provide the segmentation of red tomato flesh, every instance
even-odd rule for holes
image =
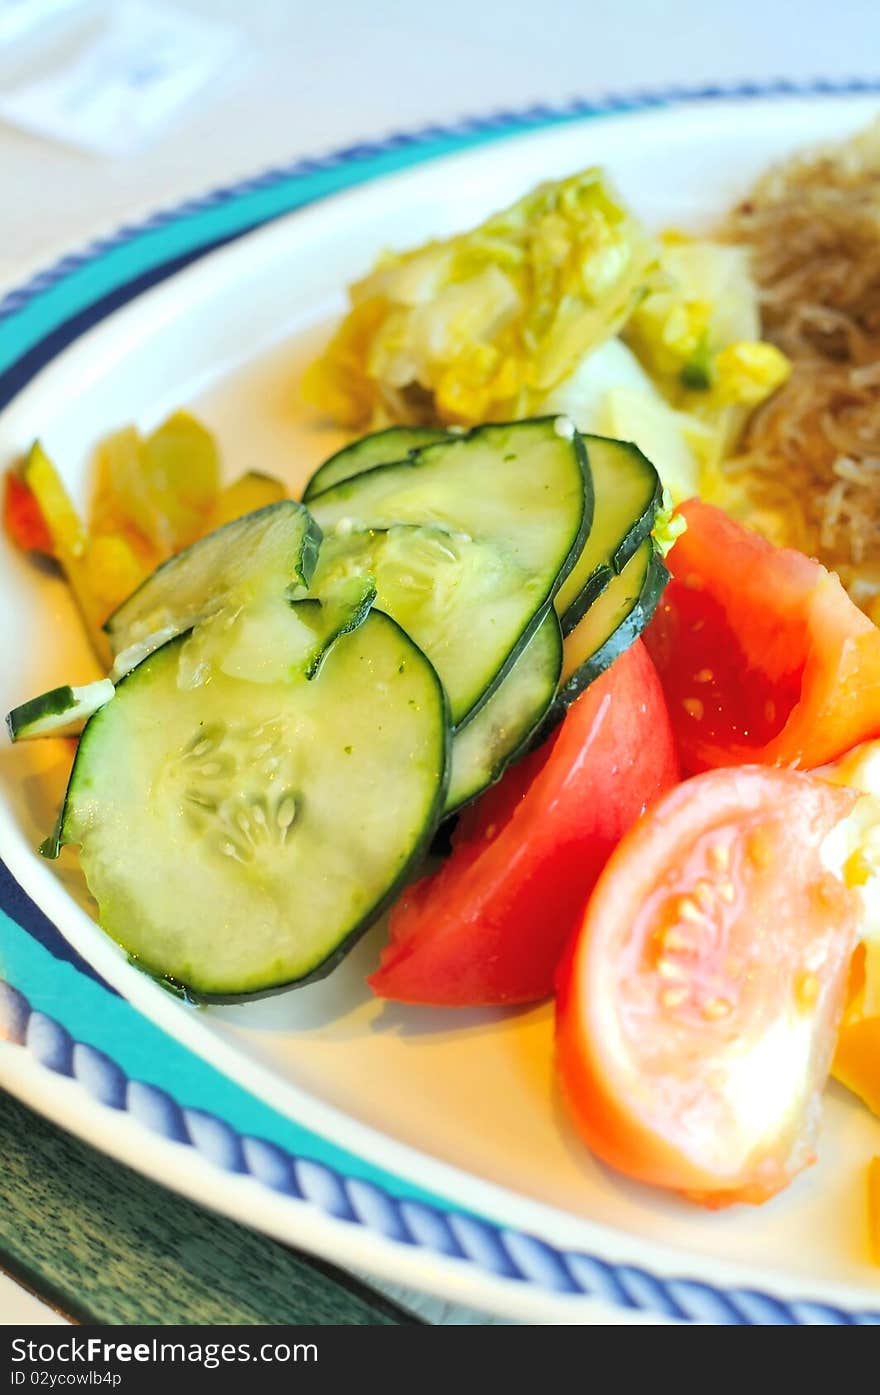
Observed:
[[[611,850],[642,811],[678,779],[677,757],[660,684],[645,648],[638,641],[574,703],[556,735],[463,815],[453,839],[453,853],[439,871],[411,886],[391,914],[391,939],[369,984],[379,996],[412,1003],[457,1006],[522,1003],[540,999],[552,993],[555,971],[566,941],[582,916],[584,904]]]
[[[605,1163],[641,1181],[682,1192],[711,1206],[764,1201],[812,1160],[822,1089],[828,1077],[860,913],[858,897],[824,864],[819,851],[828,834],[853,808],[856,794],[794,771],[745,766],[698,775],[666,795],[625,836],[599,879],[577,938],[560,975],[557,1017],[557,1054],[563,1089],[574,1120],[588,1145]]]
[[[38,552],[53,556],[53,543],[49,530],[36,499],[27,485],[14,470],[8,470],[5,475],[3,509],[3,524],[8,537],[22,550]]]
[[[710,505],[691,499],[681,510],[689,525],[666,560],[673,575],[645,639],[660,674],[686,772],[750,762],[814,768],[880,732],[880,631],[849,599],[837,578],[816,562],[795,551],[775,547]]]

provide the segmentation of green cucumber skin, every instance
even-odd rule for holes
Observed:
[[[71,685],[60,686],[38,695],[13,709],[6,716],[7,729],[11,743],[27,740],[76,736],[83,730],[86,722],[96,709],[114,697],[114,688],[108,680],[102,678],[76,688]],[[49,722],[48,728],[34,730]],[[52,718],[62,718],[60,722],[53,723]],[[96,697],[96,690],[100,690],[100,697]]]
[[[309,525],[306,529],[301,550],[299,564],[295,569],[295,574],[301,585],[308,591],[317,565],[323,534],[315,521],[309,513],[308,518]]]
[[[445,691],[433,667],[394,620],[380,611],[374,611],[399,633],[408,648],[415,652],[431,673],[442,717],[443,760],[440,778],[420,836],[394,881],[323,959],[301,976],[241,993],[225,992],[218,993],[196,989],[170,976],[158,973],[116,941],[121,955],[147,977],[193,1006],[216,1004],[234,1005],[270,997],[319,981],[329,975],[347,955],[362,936],[395,901],[424,858],[443,816],[451,766],[452,729]],[[103,709],[99,709],[87,723],[79,743],[55,830],[46,840],[40,850],[44,857],[58,857],[61,847],[69,843],[65,829],[71,791],[74,785],[78,763],[87,759],[90,737],[94,735]],[[182,645],[190,632],[186,632],[168,641],[161,649]],[[139,665],[124,676],[117,685],[117,692],[138,673]],[[156,650],[141,662],[153,661],[162,650]]]
[[[325,660],[335,643],[341,638],[357,629],[365,620],[373,607],[376,594],[375,586],[364,586],[363,596],[358,607],[352,610],[346,619],[334,630],[329,634],[320,650],[306,669],[306,677],[310,680],[317,677]],[[322,601],[317,598],[304,598],[303,600],[290,603],[295,607],[322,606]]]
[[[617,628],[595,652],[571,676],[559,690],[531,744],[531,748],[541,744],[564,717],[568,709],[595,680],[610,667],[612,663],[638,639],[653,617],[671,575],[659,555],[655,550],[637,603]]]
[[[655,490],[648,510],[634,525],[615,551],[610,560],[610,564],[615,574],[619,574],[640,545],[653,529],[657,513],[661,507],[663,487],[658,475]],[[628,443],[640,455],[644,454],[632,443]]]
[[[67,797],[66,792],[63,800],[52,831],[38,846],[38,854],[46,860],[57,860],[60,855],[62,844],[62,828],[67,806]]]
[[[566,612],[561,621],[563,637],[572,632],[603,593],[611,582],[620,573],[607,563],[602,563],[593,572],[584,588]]]
[[[352,613],[351,617],[346,623],[333,633],[307,670],[306,677],[311,680],[317,677],[325,660],[333,646],[343,636],[351,633],[362,624],[372,607],[375,596],[375,590],[367,596],[360,610]]]
[[[75,697],[71,686],[65,685],[51,690],[12,709],[6,716],[7,731],[12,742],[21,739],[21,734],[35,721],[50,716],[61,715],[75,704]]]
[[[578,531],[558,572],[489,685],[465,715],[458,722],[454,730],[462,730],[482,709],[514,666],[518,657],[534,635],[544,616],[547,603],[552,601],[564,581],[576,564],[592,526],[594,510],[594,493],[586,446],[579,433],[574,433],[571,442],[582,480],[584,506]],[[378,477],[379,472],[408,470],[417,471],[431,451],[452,441],[465,442],[522,427],[545,425],[555,430],[558,418],[554,416],[476,426],[465,432],[443,437],[441,441],[414,452],[407,459],[374,466],[333,486],[313,499],[326,505],[330,495],[349,490],[356,480]]]
[[[546,705],[522,733],[515,747],[502,756],[494,766],[488,779],[476,787],[471,789],[456,803],[444,809],[443,819],[450,818],[475,801],[483,793],[499,781],[510,767],[533,749],[536,734],[541,730],[556,694],[563,663],[563,638],[558,623],[555,630],[556,646],[554,663],[555,669]],[[545,615],[554,613],[551,606]]]
[[[521,632],[515,645],[490,684],[470,710],[453,730],[457,732],[462,730],[480,713],[514,667],[518,659],[536,633],[544,617],[543,609],[532,617],[528,624]]]
[[[120,617],[132,600],[151,584],[156,577],[188,556],[209,538],[214,538],[230,530],[242,531],[242,525],[272,511],[285,508],[306,514],[306,522],[298,560],[294,564],[291,583],[297,581],[307,590],[317,563],[322,537],[320,529],[303,504],[293,500],[284,500],[272,503],[239,518],[231,520],[161,563],[105,620],[102,629],[112,639]]]
[[[305,504],[328,489],[381,464],[400,463],[424,445],[447,439],[449,434],[441,428],[393,426],[363,437],[343,447],[323,462],[310,478],[302,497]],[[359,456],[367,453],[362,449],[367,442],[378,445],[383,453],[387,450],[384,461],[377,458],[365,465],[359,463]],[[339,472],[345,462],[345,472]],[[403,440],[409,441],[408,445],[402,445]]]
[[[662,504],[662,483],[653,465],[634,442],[615,441],[615,444],[624,445],[643,461],[654,477],[655,481],[653,493],[648,505],[605,561],[599,564],[588,578],[581,592],[573,599],[560,618],[564,637],[580,623],[586,613],[614,577],[619,574],[654,527],[657,512]],[[582,438],[589,458],[590,434],[584,434]]]

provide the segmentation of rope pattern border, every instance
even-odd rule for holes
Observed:
[[[651,1312],[677,1321],[721,1325],[880,1325],[880,1311],[849,1312],[830,1304],[806,1300],[787,1301],[753,1289],[721,1289],[692,1278],[662,1278],[638,1266],[614,1263],[582,1252],[560,1250],[530,1234],[409,1199],[399,1199],[365,1179],[347,1177],[323,1163],[295,1155],[264,1139],[240,1134],[220,1116],[178,1102],[165,1088],[128,1076],[105,1052],[72,1037],[65,1027],[37,1008],[14,986],[0,978],[0,1040],[23,1049],[44,1069],[75,1082],[102,1107],[122,1112],[165,1140],[194,1149],[204,1160],[227,1173],[249,1177],[282,1196],[311,1205],[328,1217],[367,1228],[385,1239],[471,1264],[490,1275],[563,1295],[591,1298],[626,1308]]]

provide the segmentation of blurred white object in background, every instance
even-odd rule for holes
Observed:
[[[0,0],[0,47],[33,35],[37,31],[46,28],[50,23],[77,11],[83,12],[90,7],[91,0]]]
[[[78,0],[0,0],[0,41],[7,21],[11,36],[34,40],[34,19],[25,31],[22,9],[45,21],[58,18],[63,11],[81,11],[86,23],[59,48],[55,26],[43,28],[52,53],[36,54],[31,42],[28,75],[5,82],[0,90],[0,118],[32,133],[100,154],[122,155],[145,144],[183,104],[241,52],[241,37],[235,28],[162,4],[125,0],[96,7]]]

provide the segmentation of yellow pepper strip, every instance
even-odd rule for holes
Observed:
[[[86,574],[91,592],[103,615],[109,615],[142,583],[153,569],[152,565],[147,565],[135,550],[127,536],[119,534],[93,534],[90,538],[85,559]]]
[[[52,538],[54,551],[64,571],[78,606],[94,651],[104,669],[109,669],[112,660],[107,639],[101,627],[106,611],[94,594],[89,584],[86,563],[88,541],[82,524],[55,468],[38,441],[31,448],[23,473],[24,479],[36,499]]]
[[[870,1253],[874,1262],[880,1266],[880,1155],[873,1158],[868,1167],[868,1220]]]
[[[147,535],[173,553],[188,545],[202,535],[219,490],[220,466],[217,444],[211,432],[187,411],[176,411],[141,442],[140,467],[143,487],[153,506],[153,514],[163,525],[157,534],[146,529]],[[135,526],[142,526],[135,516]]]
[[[90,535],[115,535],[126,539],[149,570],[203,534],[219,490],[219,454],[212,433],[188,413],[179,410],[144,439],[133,425],[111,433],[100,442],[95,457],[97,479],[89,527]]]
[[[272,476],[253,471],[245,473],[219,493],[205,528],[205,532],[210,532],[223,525],[256,510],[279,501],[287,497],[287,490],[281,481]]]

